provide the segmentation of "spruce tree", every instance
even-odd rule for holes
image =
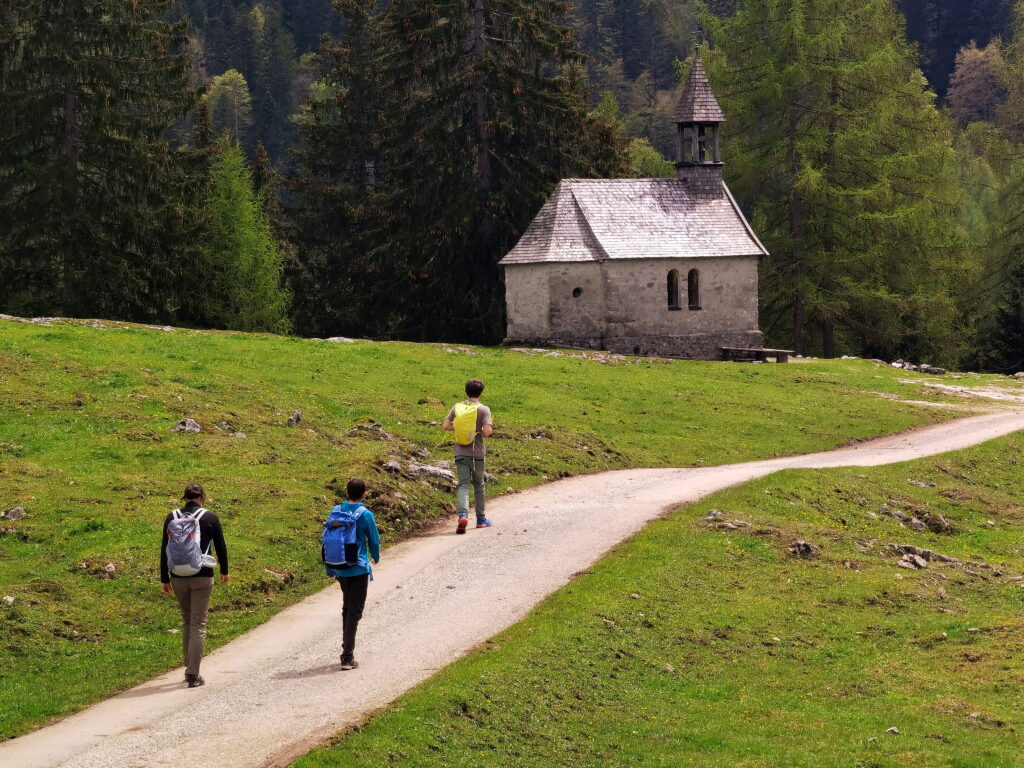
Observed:
[[[771,253],[762,268],[762,323],[774,344],[791,343],[796,352],[819,351],[830,356],[842,350],[874,356],[949,359],[956,320],[948,286],[957,274],[962,242],[956,219],[955,167],[950,124],[937,108],[904,35],[902,20],[887,0],[741,0],[732,16],[722,19],[706,16],[715,44],[707,59],[727,114],[728,175],[738,198],[753,208],[754,225]]]
[[[298,332],[311,335],[333,335],[339,333],[369,333],[375,324],[366,315],[372,265],[369,256],[379,203],[377,177],[380,172],[380,103],[383,98],[377,64],[381,51],[379,18],[373,15],[374,4],[366,0],[339,0],[334,6],[344,20],[345,35],[339,39],[325,41],[318,62],[321,74],[311,87],[310,98],[298,118],[299,145],[292,153],[298,173],[284,181],[285,195],[284,228],[299,257],[291,264],[290,279],[295,295],[295,325]]]
[[[386,101],[382,144],[386,173],[377,244],[369,264],[376,298],[366,315],[380,321],[375,332],[409,338],[498,341],[503,331],[503,298],[499,259],[511,248],[561,177],[620,175],[625,172],[626,154],[612,126],[596,124],[587,113],[584,63],[568,22],[569,6],[561,0],[476,0],[470,5],[452,0],[395,0],[384,16],[383,91]]]
[[[190,230],[196,219],[188,213],[191,193],[187,153],[174,153],[162,136],[195,102],[189,87],[184,25],[161,22],[167,3],[150,0],[125,3],[112,0],[0,0],[0,306],[9,312],[167,320],[173,313],[183,266],[188,264]]]

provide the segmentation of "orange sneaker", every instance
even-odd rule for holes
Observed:
[[[468,516],[463,515],[459,517],[456,530],[456,534],[465,534],[467,529],[468,521]]]

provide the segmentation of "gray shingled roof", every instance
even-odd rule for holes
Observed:
[[[725,121],[725,116],[711,88],[706,71],[701,59],[697,57],[694,61],[673,117],[673,123],[720,123]]]
[[[688,183],[674,179],[628,179],[594,180],[568,179],[562,181],[514,248],[500,261],[502,265],[526,263],[595,261],[605,259],[685,258],[768,255],[723,183],[724,195],[716,198],[695,196]]]

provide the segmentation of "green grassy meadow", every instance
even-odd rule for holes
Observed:
[[[326,583],[318,562],[320,522],[349,475],[365,475],[385,541],[396,541],[443,515],[452,495],[447,488],[381,470],[382,461],[426,450],[434,460],[450,458],[450,437],[437,427],[471,375],[489,382],[484,400],[494,408],[497,434],[490,442],[489,468],[496,477],[493,494],[568,475],[630,466],[707,465],[817,450],[964,414],[885,399],[942,399],[920,386],[928,378],[864,361],[807,361],[783,366],[630,360],[611,363],[506,350],[373,342],[339,343],[270,336],[159,330],[128,326],[100,330],[83,323],[26,324],[0,320],[0,511],[22,505],[29,516],[16,522],[0,520],[0,738],[17,735],[180,663],[177,609],[157,590],[160,524],[188,481],[202,481],[226,528],[234,581],[215,590],[207,643],[215,648]],[[369,419],[376,420],[394,439],[347,433]],[[200,434],[172,433],[172,426],[186,416],[204,426]],[[298,427],[287,427],[287,417],[298,408],[305,414]],[[1006,382],[994,377],[968,377],[955,383]],[[291,574],[288,585],[271,572]]]
[[[747,768],[902,768],[906,767],[1011,768],[1024,765],[1021,731],[1024,726],[1024,472],[1024,436],[1018,435],[960,453],[876,469],[787,471],[715,495],[654,523],[470,656],[452,665],[356,729],[297,761],[293,768],[344,768],[369,765],[426,768],[579,768],[617,766],[705,766]],[[955,528],[947,533],[916,532],[879,513],[883,504],[910,514],[941,513]],[[963,564],[932,562],[923,570],[900,569],[890,543],[915,545],[958,558]],[[751,526],[725,531],[704,518],[714,508]],[[791,555],[788,546],[800,538],[822,548],[819,557],[805,560]]]

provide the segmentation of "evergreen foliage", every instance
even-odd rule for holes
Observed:
[[[176,14],[186,16],[190,22],[199,64],[204,78],[216,78],[234,70],[243,76],[251,96],[252,112],[252,128],[242,142],[251,155],[257,143],[263,143],[274,164],[280,167],[286,165],[288,149],[296,141],[290,116],[297,110],[300,71],[297,59],[296,39],[286,22],[288,18],[303,35],[305,51],[320,36],[312,27],[329,7],[327,0],[315,0],[304,2],[252,2],[248,0],[187,0],[176,7]]]
[[[212,166],[205,208],[207,231],[202,247],[203,264],[190,280],[191,290],[197,294],[209,325],[230,330],[285,333],[289,331],[290,294],[282,285],[284,266],[283,251],[275,240],[259,194],[254,191],[252,173],[238,145],[232,142],[220,141]]]
[[[331,307],[319,315],[328,325],[320,333],[358,331],[380,336],[419,339],[499,340],[503,331],[502,284],[497,262],[513,245],[560,178],[625,174],[627,165],[616,121],[588,112],[583,59],[566,22],[567,6],[559,0],[526,3],[521,0],[478,0],[471,9],[450,0],[398,0],[377,18],[367,5],[339,4],[349,23],[345,40],[328,49],[329,72],[317,86],[301,129],[305,140],[298,158],[306,173],[295,185],[306,201],[293,220],[298,236],[311,215],[316,241],[298,245],[305,280],[329,289]]]
[[[946,93],[947,84],[954,69],[956,53],[973,40],[982,48],[1005,32],[1009,23],[1014,0],[899,0],[898,4],[907,21],[907,31],[910,39],[920,43],[921,65],[933,89],[942,96]]]
[[[774,344],[791,343],[797,352],[820,351],[830,357],[842,349],[889,359],[899,356],[933,360],[950,358],[956,336],[949,282],[955,279],[962,242],[955,218],[956,196],[950,126],[935,104],[904,35],[901,19],[885,0],[741,0],[734,15],[724,20],[705,15],[716,45],[708,61],[727,113],[726,168],[739,198],[754,209],[754,225],[772,254],[762,267],[762,326]]]
[[[241,141],[246,131],[252,123],[252,105],[247,82],[242,74],[232,69],[221,75],[213,77],[203,98],[204,103],[207,109],[211,132],[218,137],[227,136],[236,141]]]
[[[297,331],[311,335],[330,335],[343,332],[360,333],[366,308],[364,300],[356,300],[368,287],[367,282],[374,269],[368,255],[371,248],[370,232],[380,199],[375,180],[380,164],[380,104],[384,96],[376,62],[381,53],[380,21],[371,14],[375,6],[366,0],[341,0],[334,6],[345,21],[345,37],[335,40],[325,40],[320,63],[324,73],[311,86],[309,100],[297,119],[300,142],[293,155],[299,173],[285,181],[288,203],[285,210],[285,226],[290,240],[296,247],[300,258],[292,266],[291,282],[295,289],[295,319]]]
[[[182,51],[186,27],[160,20],[168,5],[158,0],[125,3],[112,0],[0,0],[0,304],[6,312],[21,314],[47,313],[146,320],[172,317],[182,271],[192,257],[188,243],[195,220],[188,203],[196,188],[189,177],[193,159],[188,153],[171,151],[162,134],[191,108],[195,95],[188,87],[188,59]]]
[[[625,158],[614,136],[615,126],[587,116],[584,61],[566,20],[570,7],[560,0],[476,0],[467,14],[466,4],[449,0],[395,0],[384,18],[387,135],[383,144],[388,172],[381,224],[382,239],[373,254],[379,282],[396,286],[389,304],[392,319],[378,330],[401,337],[498,341],[503,333],[502,283],[497,261],[511,248],[560,178],[616,175],[623,170]]]

